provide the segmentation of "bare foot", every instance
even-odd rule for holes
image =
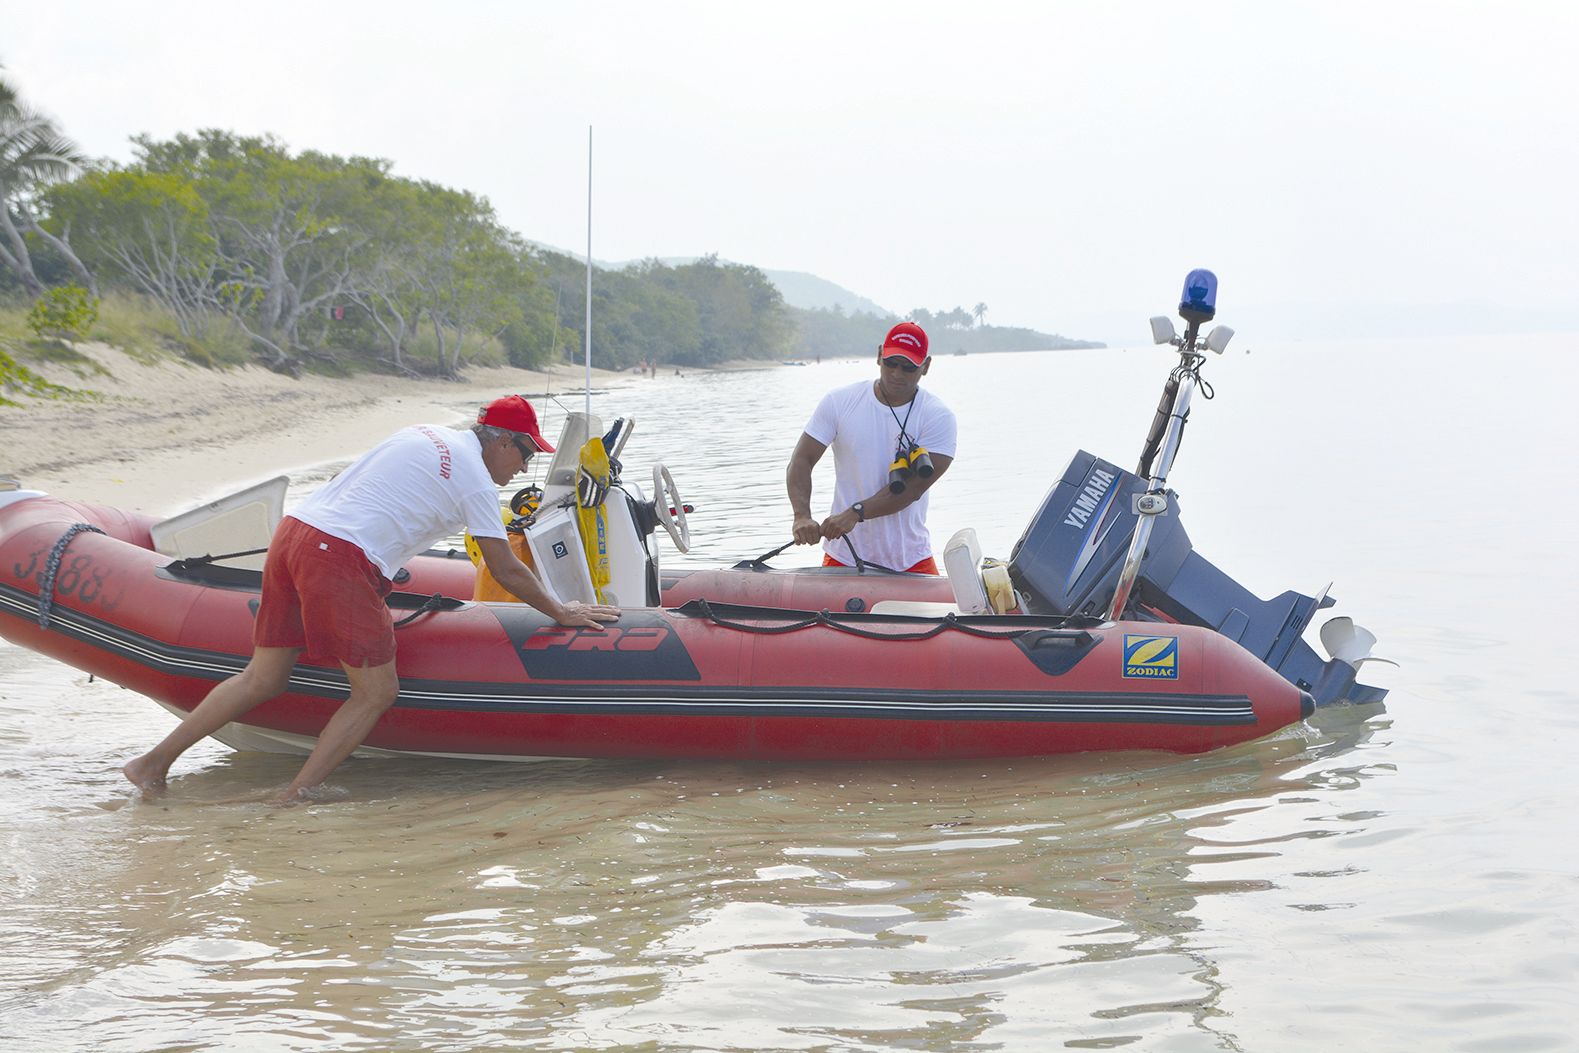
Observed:
[[[349,798],[349,791],[342,787],[319,784],[318,785],[293,789],[289,786],[271,800],[270,804],[276,807],[292,807],[305,804],[317,804],[345,800]]]
[[[268,803],[274,808],[288,808],[311,802],[309,798],[302,790],[293,791],[286,790],[276,795]]]
[[[134,759],[123,766],[122,772],[128,780],[141,791],[144,796],[150,798],[159,796],[167,790],[166,770],[158,769],[145,755]]]

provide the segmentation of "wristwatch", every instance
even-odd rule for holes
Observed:
[[[865,518],[864,502],[858,501],[850,506],[852,511],[857,515],[858,521],[864,522]]]

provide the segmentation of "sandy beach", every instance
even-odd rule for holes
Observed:
[[[22,406],[0,408],[0,477],[14,477],[28,488],[153,514],[173,514],[232,489],[307,465],[355,456],[398,428],[415,423],[459,424],[470,420],[478,406],[502,394],[520,392],[541,404],[538,394],[584,390],[585,370],[568,365],[546,373],[503,367],[469,368],[463,381],[414,380],[367,375],[344,379],[310,376],[297,380],[253,366],[218,371],[171,360],[146,365],[105,344],[84,344],[78,349],[104,372],[83,372],[60,366],[32,367],[54,382],[101,393],[104,401],[83,403],[22,398]],[[628,381],[628,374],[593,369],[594,389]]]

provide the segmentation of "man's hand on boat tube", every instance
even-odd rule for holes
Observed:
[[[567,626],[577,626],[601,628],[601,622],[615,621],[620,613],[619,608],[611,605],[599,604],[589,604],[579,601],[571,601],[561,605],[561,611],[554,615],[557,624]]]

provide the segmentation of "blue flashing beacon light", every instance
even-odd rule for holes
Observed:
[[[1194,269],[1186,277],[1178,313],[1187,321],[1197,324],[1211,320],[1215,314],[1215,303],[1217,291],[1217,279],[1214,273],[1206,269]]]

